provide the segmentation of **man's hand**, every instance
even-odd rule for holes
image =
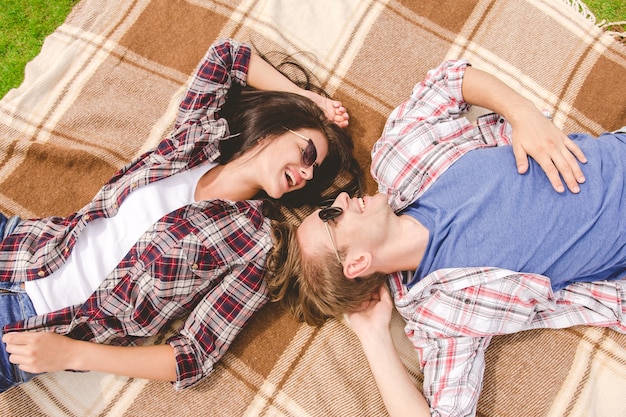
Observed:
[[[588,162],[581,149],[548,119],[538,111],[533,109],[525,112],[517,112],[515,120],[510,122],[513,128],[512,146],[519,174],[524,174],[528,169],[528,156],[532,157],[543,169],[556,192],[564,192],[563,180],[572,193],[578,193],[580,189],[579,184],[584,183],[585,179],[579,164]]]
[[[373,335],[389,333],[389,326],[393,309],[393,302],[386,286],[382,285],[376,293],[373,293],[370,300],[364,302],[359,310],[347,314],[347,318],[352,329],[358,337],[362,340]]]
[[[383,284],[376,293],[372,294],[371,299],[363,303],[359,310],[347,315],[352,328],[358,337],[384,403],[390,416],[412,416],[425,417],[431,415],[429,407],[421,392],[417,389],[402,362],[393,343],[389,326],[393,309],[393,303],[388,288]]]
[[[528,170],[528,156],[532,157],[544,171],[555,190],[562,193],[565,189],[561,177],[572,193],[580,192],[579,184],[586,180],[577,162],[585,163],[586,159],[579,147],[538,110],[534,104],[494,76],[484,71],[469,66],[465,72],[463,80],[462,93],[465,100],[469,103],[483,107],[504,116],[510,123],[513,129],[512,143],[518,172],[522,174]]]

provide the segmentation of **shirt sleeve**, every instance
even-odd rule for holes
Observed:
[[[463,337],[459,338],[429,339],[415,348],[420,356],[424,375],[423,389],[425,397],[431,409],[431,415],[435,417],[443,416],[450,417],[475,415],[478,400],[482,387],[485,363],[484,354],[490,341],[489,337],[478,338]]]
[[[538,275],[521,275],[509,270],[493,268],[450,268],[436,271],[426,276],[409,290],[401,283],[399,275],[395,275],[390,281],[396,307],[406,322],[405,331],[419,356],[424,375],[423,390],[433,416],[458,416],[475,415],[477,403],[482,386],[484,371],[484,354],[493,335],[526,330],[538,311],[548,310],[555,307],[548,278]]]
[[[464,101],[462,94],[462,83],[465,70],[469,64],[465,60],[445,61],[438,67],[428,72],[427,77],[413,88],[411,96],[391,113],[384,128],[382,135],[372,148],[372,158],[371,173],[379,185],[379,191],[389,195],[392,206],[396,212],[412,202],[428,188],[436,177],[467,151],[485,145],[480,137],[478,129],[463,116],[471,106]]]
[[[492,336],[540,328],[564,328],[579,325],[592,325],[612,328],[626,334],[625,318],[626,312],[626,280],[575,283],[555,293],[551,290],[549,278],[542,275],[521,273],[497,268],[454,268],[434,271],[409,289],[402,284],[400,275],[396,274],[389,279],[396,306],[406,322],[405,331],[419,355],[424,372],[424,394],[431,406],[433,415],[465,415],[475,410],[482,383],[484,367],[484,353]]]
[[[236,337],[255,312],[261,308],[268,300],[267,290],[263,278],[263,270],[257,265],[249,264],[233,270],[198,304],[187,319],[180,334],[168,340],[169,344],[174,347],[177,361],[177,380],[174,387],[178,390],[191,386],[213,371],[214,364],[221,359]]]
[[[178,390],[191,386],[212,372],[215,363],[221,359],[237,336],[255,312],[259,310],[269,299],[268,291],[264,276],[267,256],[272,247],[272,242],[269,219],[264,218],[259,207],[243,202],[223,202],[229,214],[221,212],[221,208],[212,213],[216,221],[203,227],[202,232],[187,238],[190,247],[187,251],[186,260],[198,281],[211,285],[200,299],[190,301],[195,303],[178,334],[169,339],[167,343],[174,347],[177,365],[177,380],[174,387]],[[198,249],[192,249],[197,244]]]
[[[180,151],[202,139],[208,144],[209,148],[204,151],[210,155],[214,155],[217,150],[219,140],[227,136],[229,131],[226,120],[218,117],[218,111],[225,103],[228,92],[234,84],[245,86],[246,84],[251,52],[250,47],[234,40],[227,39],[218,41],[211,46],[201,61],[187,88],[185,95],[179,105],[174,127],[171,134],[158,145],[157,154],[166,155],[172,152]]]

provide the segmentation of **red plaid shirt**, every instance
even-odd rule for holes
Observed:
[[[174,320],[186,319],[180,332],[167,341],[175,350],[177,365],[176,389],[187,387],[209,374],[253,313],[269,300],[263,278],[266,257],[272,246],[269,221],[263,215],[259,201],[235,202],[212,200],[191,204],[166,215],[147,230],[119,264],[84,303],[7,326],[6,331],[33,330],[52,331],[78,339],[108,344],[129,345],[157,333]],[[28,281],[46,277],[63,264],[87,223],[98,218],[114,216],[125,199],[133,190],[187,169],[215,160],[218,156],[218,140],[228,135],[227,123],[216,116],[232,83],[245,85],[250,55],[250,48],[230,40],[214,44],[202,61],[180,106],[174,129],[155,149],[144,154],[115,174],[88,205],[66,218],[55,217],[25,220],[0,245],[0,279],[4,281]]]
[[[548,277],[535,274],[527,274],[495,268],[452,268],[433,272],[408,289],[401,273],[393,274],[390,279],[395,305],[406,322],[405,331],[419,355],[424,375],[423,389],[433,416],[459,416],[474,415],[483,380],[484,354],[492,336],[539,328],[559,328],[581,325],[610,327],[622,333],[626,332],[626,280],[573,284],[553,294]],[[508,122],[494,113],[478,118],[477,127],[464,117],[470,106],[464,101],[461,88],[467,61],[449,61],[430,71],[426,79],[415,86],[410,98],[393,111],[388,120],[382,136],[374,146],[372,153],[372,173],[379,185],[379,190],[389,195],[389,203],[397,213],[420,197],[442,173],[469,150],[509,144],[511,128]]]

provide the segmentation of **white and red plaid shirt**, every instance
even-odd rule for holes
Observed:
[[[604,326],[625,333],[626,284],[624,280],[573,284],[555,293],[551,290],[550,279],[541,275],[520,273],[502,269],[477,267],[443,269],[431,273],[408,289],[401,273],[392,274],[390,281],[396,307],[406,322],[405,331],[418,353],[424,374],[423,390],[434,416],[474,415],[483,380],[484,354],[492,336],[540,328],[561,328],[579,325]],[[397,212],[405,208],[425,192],[444,171],[469,150],[510,144],[511,125],[499,115],[491,114],[479,117],[475,125],[464,117],[470,106],[463,98],[461,90],[463,76],[468,63],[464,61],[448,61],[428,73],[427,78],[414,87],[411,97],[392,112],[381,137],[373,147],[371,172],[379,186],[379,191],[388,194],[390,206]]]

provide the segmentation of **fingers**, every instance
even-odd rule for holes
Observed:
[[[370,299],[363,301],[359,307],[356,311],[361,312],[371,310],[376,307],[377,304],[381,303],[388,304],[393,304],[388,290],[385,285],[381,285],[376,291],[371,294]]]
[[[542,161],[537,161],[545,173],[554,190],[561,194],[565,189],[558,170],[555,165],[551,159],[545,159]],[[573,192],[578,192],[580,191],[575,189]]]
[[[555,152],[546,155],[542,158],[537,159],[537,161],[545,173],[553,187],[559,193],[564,192],[564,187],[563,182],[572,193],[579,193],[580,189],[579,184],[584,183],[585,179],[584,175],[578,163],[578,159],[565,146],[563,148]]]
[[[567,137],[564,141],[564,143],[567,149],[575,156],[578,161],[582,163],[586,163],[587,161],[586,157],[583,152],[574,141],[573,141]],[[582,172],[581,170],[581,174],[582,176]],[[578,166],[578,164],[575,165]]]
[[[551,120],[546,117],[535,108],[530,110],[522,111],[512,123],[513,129],[512,141],[518,172],[523,175],[529,168],[528,156],[533,158],[544,171],[554,190],[560,193],[564,192],[566,187],[573,193],[578,193],[580,189],[579,184],[584,183],[585,178],[579,164],[587,161],[583,152],[565,133],[554,125]]]
[[[573,193],[579,193],[580,189],[579,184],[585,183],[585,178],[578,162],[584,163],[587,161],[585,155],[575,143],[566,137],[560,145],[548,142],[531,150],[518,145],[513,147],[518,172],[522,174],[526,173],[529,167],[528,162],[528,156],[532,157],[539,165],[542,168],[555,191],[561,193],[565,191],[565,185]]]
[[[9,355],[9,361],[14,364],[18,365],[20,369],[28,372],[35,373],[47,372],[60,370],[68,368],[67,364],[72,355],[70,343],[72,339],[52,332],[17,332],[4,335],[2,340],[6,345],[6,350]]]
[[[580,190],[579,184],[583,183],[586,181],[583,173],[579,166],[577,158],[565,147],[561,154],[560,153],[561,158],[553,158],[553,162],[558,172],[555,176],[558,176],[559,172],[569,190],[573,193],[578,193]]]
[[[346,109],[340,101],[331,99],[316,93],[310,90],[302,90],[302,94],[306,97],[310,98],[313,101],[323,110],[328,119],[343,128],[347,127],[349,123],[349,115]]]
[[[12,345],[23,344],[24,339],[23,335],[26,333],[7,333],[2,336],[2,342],[3,342],[8,345],[6,346]]]
[[[517,168],[519,174],[525,174],[528,169],[528,156],[529,156],[521,146],[513,146],[513,150]]]
[[[336,116],[332,121],[340,127],[342,128],[346,128],[349,124],[349,122],[348,117],[341,116]],[[346,115],[347,116],[347,112]]]
[[[390,292],[387,286],[385,285],[381,285],[378,292],[379,298],[382,302],[391,303],[392,303],[392,300]]]
[[[377,290],[377,291],[373,293],[370,302],[372,304],[379,304],[385,308],[383,309],[388,311],[392,309],[394,304],[391,295],[387,286],[382,284]]]
[[[32,353],[27,343],[29,337],[23,337],[23,334],[17,333],[13,333],[9,334],[5,334],[2,338],[2,340],[6,345],[6,350],[9,355],[9,362],[19,366],[23,371],[36,373],[32,366]]]
[[[347,127],[349,123],[349,115],[346,108],[340,102],[335,100],[331,100],[332,108],[330,111],[330,114],[327,114],[330,120],[334,122],[338,125],[343,128]]]
[[[22,332],[24,333],[14,333],[6,334],[2,337],[2,341],[6,344],[6,350],[9,354],[16,355],[24,355],[30,351],[29,346],[34,342],[36,342],[37,335],[34,333]]]

